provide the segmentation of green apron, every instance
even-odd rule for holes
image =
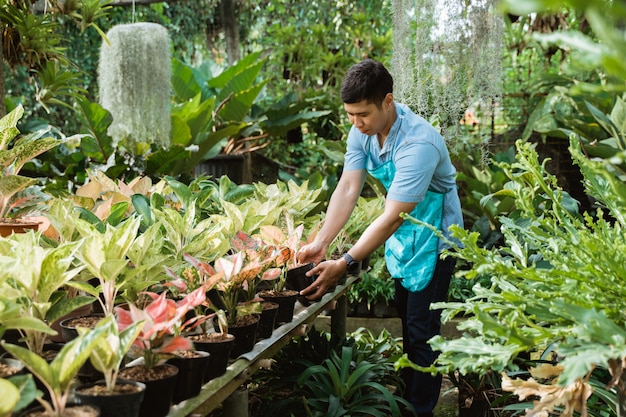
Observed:
[[[393,278],[400,279],[402,284],[407,290],[416,292],[425,288],[432,279],[438,258],[438,237],[430,228],[415,224],[407,220],[389,237],[385,244],[385,259],[387,268]],[[428,190],[423,201],[417,204],[410,214],[411,216],[435,227],[440,231],[442,226],[444,194]],[[391,159],[373,169],[368,169],[369,174],[380,181],[388,192],[396,172],[395,165]]]

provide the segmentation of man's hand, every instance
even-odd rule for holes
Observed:
[[[296,261],[300,264],[307,264],[312,262],[316,265],[320,263],[324,258],[326,250],[326,247],[314,241],[308,244],[303,246],[296,254]]]
[[[312,301],[320,299],[331,287],[337,283],[347,270],[346,260],[340,259],[338,260],[331,260],[322,262],[305,274],[308,276],[312,276],[317,274],[318,278],[308,287],[299,292],[303,296]]]

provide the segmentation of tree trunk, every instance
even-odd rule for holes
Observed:
[[[626,417],[626,397],[623,386],[626,386],[626,372],[623,372],[620,378],[622,383],[617,385],[617,407],[618,405],[617,414],[618,417]]]
[[[239,43],[239,33],[238,18],[236,9],[238,0],[222,0],[220,4],[220,10],[225,37],[227,54],[229,64],[233,64],[240,59]]]

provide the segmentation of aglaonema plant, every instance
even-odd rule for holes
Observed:
[[[146,368],[153,368],[163,363],[177,351],[193,350],[193,343],[186,337],[186,333],[202,323],[207,318],[203,316],[195,316],[190,319],[186,319],[186,314],[205,302],[205,287],[201,286],[178,301],[166,298],[167,292],[159,294],[149,292],[145,293],[151,300],[143,309],[133,303],[129,303],[129,310],[116,306],[117,325],[121,332],[134,327],[136,322],[144,322],[141,328],[132,341],[131,356],[142,357]]]
[[[544,160],[541,164],[532,144],[518,142],[516,163],[499,165],[511,180],[501,192],[515,199],[517,210],[510,218],[501,218],[504,246],[490,249],[478,245],[478,233],[455,228],[454,235],[462,244],[449,254],[466,261],[473,267],[465,272],[466,279],[473,279],[479,275],[491,276],[491,287],[474,286],[475,296],[463,302],[433,304],[432,308],[443,308],[444,322],[462,311],[467,317],[461,329],[466,331],[461,338],[450,340],[437,336],[429,342],[441,354],[429,371],[487,374],[492,371],[502,373],[502,388],[524,398],[536,396],[533,413],[546,413],[557,407],[562,407],[563,415],[571,416],[575,411],[585,415],[588,401],[594,390],[588,380],[595,369],[607,369],[612,377],[606,387],[612,390],[613,402],[626,407],[620,382],[623,378],[623,363],[626,358],[626,319],[623,313],[623,300],[626,295],[626,274],[623,266],[626,262],[626,241],[623,236],[626,225],[626,188],[621,171],[608,160],[590,160],[583,154],[577,136],[570,138],[570,152],[583,173],[587,193],[600,201],[604,208],[594,213],[578,213],[576,204],[557,184],[557,179],[546,170]],[[515,359],[522,353],[539,351],[553,345],[555,361],[531,369],[532,380],[515,378],[507,373],[520,370]],[[403,361],[399,365],[416,366]]]
[[[109,392],[113,392],[117,381],[119,372],[126,355],[142,329],[143,321],[134,322],[123,330],[119,330],[114,316],[108,316],[98,322],[96,328],[102,328],[104,332],[104,336],[100,343],[94,346],[91,352],[90,361],[94,368],[102,373],[105,381],[106,389]],[[89,333],[89,329],[78,327],[79,334]]]
[[[97,296],[105,315],[112,315],[118,294],[129,284],[126,273],[130,266],[130,260],[128,254],[138,236],[140,221],[139,216],[131,216],[116,227],[106,223],[106,230],[102,233],[93,225],[80,219],[75,219],[75,224],[83,237],[82,243],[76,253],[76,257],[80,260],[88,272],[99,281],[99,285],[95,287],[86,282],[75,281],[70,284],[96,297]]]
[[[72,138],[57,139],[51,136],[42,137],[47,133],[47,130],[41,130],[22,137],[18,136],[20,132],[16,127],[24,112],[23,107],[20,105],[0,120],[0,166],[2,170],[0,177],[0,218],[9,217],[13,209],[17,209],[29,203],[27,199],[16,200],[17,194],[36,184],[38,180],[20,175],[19,174],[24,164],[41,154]]]
[[[10,326],[19,330],[30,350],[40,355],[43,351],[47,336],[56,333],[47,325],[78,308],[93,302],[95,297],[78,295],[74,297],[68,297],[64,288],[82,271],[82,266],[74,264],[76,251],[81,242],[66,242],[52,248],[42,246],[40,233],[32,232],[12,235],[0,241],[0,281],[4,281],[3,288],[3,296],[6,301],[4,314],[15,313],[15,308],[19,306],[19,316],[3,323],[5,327]]]
[[[17,359],[23,362],[32,374],[41,381],[48,391],[50,400],[48,401],[38,397],[38,400],[50,416],[63,417],[74,381],[82,365],[88,360],[92,350],[104,334],[104,328],[92,330],[81,335],[64,345],[53,360],[49,363],[40,355],[26,348],[4,342],[0,343],[4,349]]]

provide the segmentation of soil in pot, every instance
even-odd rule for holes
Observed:
[[[204,351],[210,353],[210,360],[204,376],[204,382],[207,382],[224,374],[228,365],[231,351],[235,340],[235,336],[231,334],[215,333],[203,333],[205,334],[192,335],[188,337],[194,344],[195,349]]]
[[[258,294],[263,300],[273,302],[279,304],[277,315],[275,321],[275,327],[277,327],[284,323],[290,322],[293,318],[295,305],[298,296],[298,292],[294,290],[286,290],[279,292],[269,290],[267,291],[263,291]]]
[[[52,335],[48,336],[48,340],[55,342],[64,342],[69,341],[64,338],[62,329],[60,325],[61,322],[73,317],[88,316],[92,314],[93,304],[87,304],[76,309],[70,313],[67,314],[52,323],[51,326],[58,334],[53,336]]]
[[[60,326],[62,335],[65,341],[67,342],[72,340],[78,336],[77,327],[83,327],[92,329],[95,328],[99,321],[103,319],[105,315],[96,313],[82,316],[77,316],[68,318],[60,322]]]
[[[279,305],[276,303],[268,301],[263,301],[261,304],[262,308],[262,312],[260,316],[259,324],[257,332],[257,339],[265,339],[271,337],[274,328],[276,316],[278,309]]]
[[[147,368],[143,365],[139,365],[125,368],[119,372],[119,378],[126,380],[138,381],[144,383],[146,387],[143,400],[140,408],[139,417],[162,417],[167,415],[170,409],[173,399],[173,395],[178,374],[178,368],[170,364],[164,364],[151,368]]]
[[[18,374],[23,373],[25,368],[23,363],[18,360],[10,358],[0,358],[0,377],[5,379]]]
[[[81,316],[76,316],[65,319],[59,323],[63,339],[67,342],[72,340],[78,336],[77,327],[83,327],[92,329],[95,328],[99,321],[103,319],[105,315],[98,313]],[[78,373],[78,378],[84,382],[92,382],[103,378],[103,374],[94,368],[89,360],[83,364]]]
[[[101,417],[138,417],[146,387],[143,383],[136,381],[126,381],[118,380],[113,391],[107,391],[105,382],[101,381],[83,384],[76,387],[74,391],[74,397],[76,402],[80,404],[88,404],[98,407],[101,411]]]
[[[176,351],[177,357],[171,358],[166,362],[175,365],[179,370],[176,385],[173,396],[173,402],[178,403],[194,396],[198,395],[204,382],[205,374],[210,362],[210,353],[199,350],[197,351]]]

